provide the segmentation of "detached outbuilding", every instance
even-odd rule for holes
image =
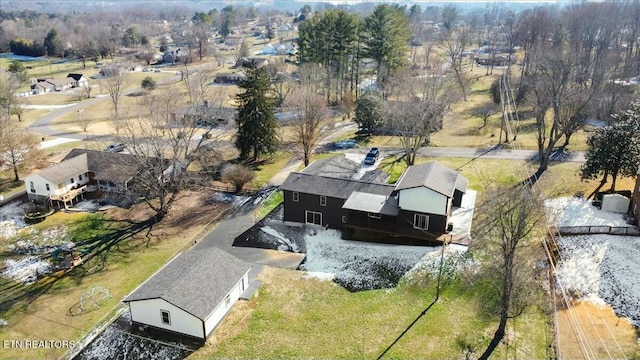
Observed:
[[[204,341],[220,322],[234,304],[248,288],[249,281],[248,275],[252,265],[217,248],[209,248],[188,251],[177,256],[123,300],[129,305],[133,325],[155,328],[196,338]]]

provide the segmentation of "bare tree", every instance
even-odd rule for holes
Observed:
[[[463,73],[462,64],[463,54],[465,46],[470,42],[470,33],[467,27],[459,27],[445,34],[445,37],[443,42],[443,46],[445,50],[445,59],[454,73],[462,94],[464,102],[467,100],[466,90],[467,82]]]
[[[19,171],[27,164],[39,158],[38,140],[36,136],[23,129],[17,127],[11,123],[8,117],[0,116],[0,160],[12,167],[14,175],[14,180],[19,182]]]
[[[451,82],[446,77],[432,71],[426,79],[410,78],[405,77],[403,81],[398,82],[396,78],[394,82],[403,84],[402,90],[395,89],[400,94],[405,94],[401,101],[387,101],[389,117],[386,126],[389,132],[397,136],[401,142],[405,155],[405,162],[409,165],[413,165],[419,148],[429,144],[431,134],[441,129],[443,117],[449,105],[456,100],[457,94],[452,88]]]
[[[489,118],[493,115],[496,114],[496,107],[493,105],[484,105],[486,106],[481,106],[474,110],[474,115],[479,118],[483,120],[483,125],[479,128],[483,128],[487,126]]]
[[[484,360],[488,359],[505,335],[508,319],[520,316],[528,305],[532,304],[535,286],[533,269],[536,258],[532,246],[535,230],[544,220],[544,208],[540,194],[534,189],[527,186],[502,189],[498,188],[488,191],[483,206],[483,224],[476,242],[477,249],[482,258],[482,271],[484,279],[489,282],[497,297],[497,311],[499,315],[499,322],[498,327],[486,349],[479,359]]]
[[[121,121],[121,141],[125,142],[130,152],[136,156],[141,173],[136,178],[130,189],[131,197],[142,198],[155,213],[154,221],[158,221],[166,215],[186,185],[187,170],[192,162],[197,159],[198,152],[204,147],[206,142],[218,139],[225,135],[224,127],[216,122],[202,123],[197,112],[188,117],[182,117],[178,115],[183,95],[175,87],[167,86],[142,97],[141,102],[136,114]],[[210,98],[207,106],[198,106],[199,111],[207,111],[207,116],[221,119],[221,115],[215,116],[214,112],[222,112],[223,96],[219,93],[218,98]]]
[[[88,115],[84,110],[85,109],[82,109],[78,111],[78,119],[77,121],[82,131],[86,133],[89,126],[91,122],[91,120]]]
[[[302,86],[295,89],[285,104],[285,108],[291,113],[292,119],[290,123],[294,139],[305,165],[308,166],[310,161],[311,153],[322,137],[322,121],[328,117],[328,110],[324,98],[309,87]]]
[[[201,104],[210,97],[215,88],[209,85],[214,77],[214,69],[208,66],[199,69],[198,71],[192,74],[185,76],[184,80],[185,80],[189,97],[189,102],[193,104]]]
[[[575,65],[561,52],[550,52],[545,60],[536,67],[538,71],[528,79],[531,85],[531,93],[529,97],[529,101],[533,108],[536,120],[539,166],[536,172],[527,181],[532,184],[547,170],[552,153],[563,136],[569,136],[581,126],[585,119],[584,112],[594,93],[592,89],[586,87],[576,81]],[[548,112],[551,108],[552,111],[551,126],[548,126]]]
[[[103,82],[109,95],[110,96],[114,106],[114,111],[116,119],[120,118],[119,117],[119,104],[122,96],[127,85],[128,75],[126,70],[119,65],[114,63],[109,75]]]

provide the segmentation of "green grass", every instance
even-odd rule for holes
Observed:
[[[436,284],[432,281],[424,286],[400,285],[392,290],[371,290],[352,293],[333,283],[305,278],[303,274],[290,270],[270,269],[261,275],[262,285],[258,293],[244,309],[234,308],[223,325],[217,330],[215,344],[203,348],[194,354],[193,358],[256,358],[267,359],[290,358],[321,359],[372,359],[380,355],[434,299]],[[478,299],[469,293],[467,288],[456,283],[444,285],[440,299],[391,349],[384,357],[390,359],[441,359],[462,358],[462,352],[458,344],[460,338],[471,338],[478,351],[484,348],[495,329],[496,319],[486,314]],[[509,354],[516,354],[521,358],[547,358],[546,318],[539,310],[533,309],[519,319],[515,327],[509,327],[515,332],[516,346],[509,349]],[[493,356],[503,358],[507,355],[505,346],[501,345]]]
[[[274,209],[284,201],[282,190],[277,190],[270,195],[260,206],[256,211],[256,217],[258,220],[263,218],[267,215]]]
[[[432,161],[437,161],[444,165],[460,171],[469,181],[469,188],[476,190],[480,193],[489,186],[496,184],[507,186],[515,185],[535,172],[538,164],[520,160],[487,159],[447,158],[437,158],[417,157],[416,164]],[[572,196],[580,192],[588,194],[596,188],[599,182],[598,180],[584,181],[579,177],[581,163],[567,162],[552,162],[549,168],[543,175],[538,183],[546,197]],[[395,183],[406,169],[406,165],[402,158],[394,157],[387,157],[382,161],[380,168],[390,175],[389,183]],[[617,189],[633,189],[634,183],[634,178],[620,178],[617,184]]]
[[[252,181],[253,186],[259,188],[268,183],[271,178],[276,174],[288,163],[291,158],[291,154],[282,151],[278,151],[270,156],[253,164],[249,164],[256,172],[256,176],[253,182]]]
[[[157,270],[181,249],[192,242],[194,235],[202,228],[194,227],[179,229],[170,229],[160,224],[156,231],[163,233],[159,238],[152,233],[149,238],[144,236],[146,232],[130,237],[125,230],[131,224],[101,214],[56,213],[33,227],[42,230],[65,225],[70,229],[70,239],[79,243],[85,241],[99,244],[101,240],[113,239],[116,233],[122,234],[123,238],[98,255],[64,275],[57,273],[45,278],[34,284],[25,286],[9,280],[0,280],[0,302],[3,306],[0,310],[0,318],[6,319],[10,325],[0,328],[0,339],[79,340],[104,316],[120,303],[121,299]],[[88,306],[82,314],[70,315],[70,311],[77,308],[83,293],[96,286],[108,288],[111,297],[98,307]],[[4,349],[0,354],[0,359],[26,359],[59,358],[65,349],[24,351],[24,349]],[[87,244],[78,247],[91,246]],[[132,215],[121,214],[126,217]]]

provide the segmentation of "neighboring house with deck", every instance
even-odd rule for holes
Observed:
[[[452,230],[449,220],[453,207],[459,207],[467,190],[467,179],[458,172],[436,162],[411,166],[405,171],[395,185],[326,176],[313,173],[291,173],[281,187],[284,195],[284,221],[288,221],[337,228],[363,229],[398,236],[421,239],[430,239]]]
[[[144,328],[149,327],[198,339],[204,342],[225,316],[235,302],[248,292],[250,264],[231,255],[215,247],[196,249],[182,253],[177,256],[125,298],[123,302],[128,303],[133,324]]]
[[[26,176],[24,180],[29,200],[40,203],[50,200],[57,205],[65,208],[84,198],[85,193],[99,190],[106,194],[113,193],[125,193],[141,169],[142,163],[135,155],[80,149],[76,149],[70,151],[61,162]]]

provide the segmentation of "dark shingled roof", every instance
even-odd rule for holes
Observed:
[[[353,192],[341,208],[379,214],[397,216],[399,212],[398,199],[396,196],[388,196],[365,193],[357,192]]]
[[[350,160],[343,156],[336,156],[314,161],[301,171],[302,173],[312,175],[317,175],[335,178],[350,179],[357,173],[360,168],[360,165]]]
[[[467,179],[458,172],[437,162],[429,162],[429,163],[414,165],[409,167],[398,181],[395,189],[400,190],[419,187],[426,187],[448,197],[452,197],[456,189],[464,193],[466,192]]]
[[[88,171],[94,172],[97,178],[120,182],[124,182],[133,177],[138,171],[142,165],[142,160],[135,155],[82,149],[75,148],[70,151],[59,165],[63,164],[71,159],[81,155],[86,154],[87,158]]]
[[[250,264],[231,255],[220,249],[213,247],[212,248],[198,249],[182,253],[176,257],[123,300],[127,302],[160,298],[203,320],[207,318],[238,282],[251,268]]]
[[[334,178],[295,172],[290,174],[281,186],[281,190],[300,192],[309,194],[322,195],[335,198],[346,199],[355,191],[388,196],[393,192],[395,186],[386,184],[374,184],[356,180]]]
[[[379,169],[376,169],[365,172],[359,180],[362,181],[373,183],[384,184],[386,184],[390,177],[391,176],[383,171],[384,170]]]

